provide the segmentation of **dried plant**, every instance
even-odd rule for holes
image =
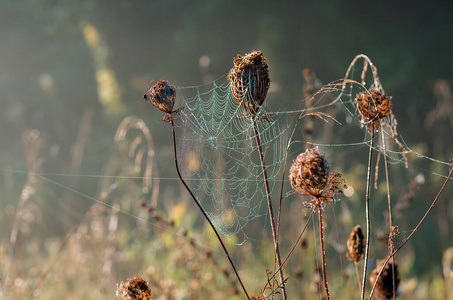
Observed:
[[[370,131],[374,128],[375,131],[380,128],[381,124],[381,119],[386,117],[390,114],[393,119],[394,117],[391,111],[392,107],[391,97],[390,97],[376,89],[373,89],[368,92],[362,92],[357,95],[354,101],[356,105],[356,111],[361,117],[361,122],[366,125]]]
[[[365,239],[362,232],[360,225],[358,225],[353,228],[347,241],[347,248],[348,252],[346,256],[350,260],[354,262],[355,268],[360,289],[361,289],[361,285],[359,272],[358,267],[358,262],[364,258],[365,243]]]
[[[259,109],[266,97],[270,85],[270,81],[267,61],[266,60],[261,51],[254,51],[244,56],[238,55],[234,60],[234,66],[230,71],[227,79],[230,84],[230,88],[234,99],[246,110],[247,114],[254,115]]]
[[[401,150],[405,161],[406,167],[408,167],[406,154],[407,150],[397,137],[398,134],[396,129],[397,121],[392,111],[393,105],[390,98],[386,93],[380,81],[377,68],[366,55],[360,54],[354,58],[347,70],[343,82],[343,93],[347,84],[352,82],[348,78],[351,71],[359,59],[363,59],[363,65],[361,75],[361,83],[355,82],[365,90],[356,95],[354,102],[356,106],[356,112],[361,118],[362,126],[366,126],[370,135],[370,143],[367,174],[367,182],[365,198],[365,212],[367,223],[366,239],[364,268],[362,282],[362,292],[361,299],[363,300],[365,295],[365,287],[369,254],[370,240],[370,226],[371,228],[369,208],[371,175],[371,164],[373,152],[375,133],[380,131],[382,142],[381,149],[383,153],[386,179],[389,227],[391,231],[393,225],[389,175],[387,157],[387,148],[385,140],[385,133],[388,133]],[[373,81],[367,90],[366,86],[366,74],[369,69],[371,69]],[[380,157],[380,152],[379,150],[375,170],[375,187],[377,187],[377,182]]]
[[[117,287],[117,291],[116,293],[117,297],[120,297],[125,300],[151,300],[151,289],[148,282],[142,278],[137,276],[134,276],[126,281],[122,281]]]
[[[357,262],[358,262],[363,259],[364,255],[365,241],[360,225],[356,225],[353,229],[347,241],[347,250],[348,248],[347,258],[352,261]]]
[[[345,182],[340,173],[334,172],[330,173],[328,164],[323,155],[319,154],[318,149],[307,149],[304,153],[300,153],[290,168],[289,177],[293,189],[298,192],[314,198],[305,204],[313,211],[317,210],[319,219],[319,227],[322,263],[322,275],[327,299],[330,299],[325,267],[325,251],[323,233],[323,226],[322,211],[325,204],[332,202],[337,194],[342,193],[339,184],[346,188]]]
[[[397,291],[400,281],[399,273],[398,268],[398,264],[394,263],[393,261],[388,263],[385,266],[383,261],[378,261],[376,268],[372,272],[370,276],[370,281],[371,285],[376,285],[375,292],[377,296],[383,299],[390,299],[395,296],[394,291]],[[381,276],[377,277],[382,267],[383,269]]]
[[[255,51],[244,56],[238,55],[234,60],[234,66],[230,71],[227,79],[230,84],[230,89],[234,98],[246,111],[246,115],[250,116],[252,123],[261,163],[266,193],[267,202],[272,232],[275,251],[275,255],[280,277],[282,288],[283,298],[287,299],[286,289],[284,285],[285,280],[283,272],[278,240],[277,228],[276,228],[269,186],[263,152],[261,148],[261,144],[256,122],[256,114],[264,101],[270,86],[270,80],[267,62],[261,51]]]
[[[168,114],[172,113],[173,108],[176,98],[176,92],[175,87],[171,85],[168,81],[164,80],[156,81],[151,81],[148,92],[144,95],[144,99],[151,102],[153,106],[154,106],[161,111]]]
[[[335,196],[341,193],[340,185],[346,186],[341,174],[337,172],[329,172],[329,165],[322,154],[318,153],[318,149],[308,149],[303,153],[299,154],[291,167],[289,173],[289,179],[294,190],[300,193],[313,197],[313,199],[307,202],[306,205],[311,208],[323,207],[326,203],[333,202]]]

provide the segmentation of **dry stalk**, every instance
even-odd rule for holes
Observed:
[[[369,201],[370,195],[371,173],[371,166],[373,149],[374,137],[374,127],[373,125],[370,132],[371,138],[369,150],[369,154],[367,174],[366,194],[365,203],[365,212],[367,225],[366,236],[365,256],[362,283],[361,296],[361,300],[364,300],[365,294],[365,288],[367,272],[367,267],[369,254],[370,238],[370,220]]]

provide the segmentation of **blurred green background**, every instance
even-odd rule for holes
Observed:
[[[66,299],[100,299],[113,297],[116,282],[147,269],[152,263],[141,256],[143,249],[152,249],[149,224],[145,222],[141,229],[135,216],[147,218],[146,212],[139,207],[143,191],[128,191],[129,184],[108,176],[125,175],[120,169],[126,160],[120,155],[114,139],[118,126],[125,117],[132,115],[142,118],[150,129],[154,143],[155,167],[162,178],[175,178],[169,129],[160,120],[164,115],[144,102],[142,97],[151,79],[166,79],[178,87],[199,85],[216,79],[228,73],[235,55],[261,49],[269,62],[272,85],[280,87],[268,100],[275,104],[281,99],[292,101],[303,98],[303,68],[310,68],[324,84],[342,77],[354,56],[361,53],[368,55],[378,68],[382,84],[393,99],[399,132],[407,145],[430,158],[448,162],[452,150],[453,108],[450,88],[453,82],[452,1],[375,2],[359,1],[122,1],[55,1],[35,0],[31,1],[3,1],[0,6],[0,247],[4,299],[25,299],[29,294],[46,299],[55,299],[51,290]],[[115,253],[121,253],[127,246],[130,264],[116,264],[107,283],[97,283],[98,289],[72,280],[57,258],[68,252],[70,235],[81,230],[81,223],[93,224],[90,213],[102,193],[112,187],[112,183],[124,188],[122,196],[112,197],[107,210],[117,204],[128,213],[118,225],[118,235],[125,230]],[[446,251],[453,246],[453,207],[450,187],[406,250],[411,261],[405,269],[405,278],[417,278],[412,292],[423,283],[422,299],[453,299],[451,283],[443,278],[452,259]],[[395,201],[403,197],[411,181],[420,173],[425,177],[425,183],[419,190],[408,212],[395,219],[406,225],[406,238],[436,195],[448,167],[428,159],[413,159],[408,170],[397,165],[392,183]],[[177,208],[178,199],[187,199],[178,181],[162,179],[159,197],[163,211]],[[346,179],[364,180],[367,150],[363,147],[360,161],[350,161],[341,154],[338,162]],[[187,227],[204,228],[194,206],[187,201]],[[58,183],[43,180],[27,182],[27,174],[41,157],[43,161],[37,170]],[[76,274],[85,274],[101,267],[86,262],[74,268]],[[255,273],[247,270],[252,285],[265,282],[265,273],[261,270]],[[167,298],[184,299],[202,299],[194,294],[181,293]],[[199,243],[214,248],[207,229]],[[340,244],[349,233],[351,226],[332,239]],[[230,297],[227,282],[212,284]],[[17,241],[11,242],[15,219],[19,218]],[[112,211],[99,217],[108,230]],[[354,222],[363,221],[363,205],[348,210],[362,215]],[[384,204],[372,210],[375,218],[382,218]],[[89,246],[103,253],[109,243]],[[60,271],[69,278],[63,283],[56,280]],[[191,276],[178,275],[183,279],[173,278],[176,286]],[[16,216],[22,205],[30,215]],[[331,267],[340,274],[345,266]],[[250,250],[236,250],[239,257]],[[30,195],[23,195],[28,182]],[[165,296],[163,283],[157,283]],[[352,140],[361,141],[362,133]],[[345,211],[336,210],[337,218]],[[206,286],[208,295],[215,293]],[[123,206],[129,202],[135,209]],[[171,272],[160,277],[172,277]]]

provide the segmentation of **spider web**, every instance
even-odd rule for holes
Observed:
[[[179,139],[179,164],[191,189],[219,231],[232,241],[239,245],[250,239],[256,239],[264,233],[269,218],[263,174],[257,143],[253,128],[253,120],[241,106],[233,98],[227,81],[217,84],[219,80],[212,82],[207,91],[201,91],[203,87],[181,88],[178,93],[183,94],[183,109],[176,120],[178,125],[177,134],[182,135]],[[268,114],[262,109],[254,116],[264,157],[267,176],[271,196],[281,180],[281,174],[289,133],[290,124],[285,114],[276,115]]]
[[[240,245],[249,239],[258,240],[268,226],[269,221],[262,167],[253,128],[253,121],[242,106],[238,104],[232,96],[229,84],[224,76],[206,85],[179,88],[178,92],[182,97],[182,109],[177,119],[178,153],[178,162],[192,191],[219,231],[234,243]],[[344,148],[347,153],[355,146],[366,147],[370,145],[369,135],[365,129],[366,125],[357,114],[354,99],[357,94],[368,89],[366,82],[380,85],[377,73],[375,78],[361,68],[354,66],[345,78],[325,85],[311,97],[289,103],[277,113],[267,112],[261,107],[255,118],[261,144],[271,196],[274,202],[280,194],[283,167],[287,167],[293,156],[298,154],[306,147],[321,146],[323,152],[338,152],[338,148]],[[383,152],[383,143],[387,144],[385,154],[391,164],[406,164],[406,155],[412,154],[438,163],[447,164],[411,150],[396,130],[396,120],[389,116],[382,120],[381,134],[377,134],[374,147],[377,152]],[[318,131],[315,141],[309,141],[304,134],[304,126],[301,121],[301,116],[323,111],[334,118],[338,117],[342,126],[335,127],[332,131],[337,132],[331,139],[320,137]],[[306,145],[292,148],[285,163],[289,142],[294,143],[296,136]],[[283,191],[287,198],[293,192]],[[287,109],[290,105],[297,106],[294,110]],[[317,115],[325,121],[324,115]],[[298,131],[299,136],[291,135]]]

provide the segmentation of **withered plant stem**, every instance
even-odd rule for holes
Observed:
[[[368,168],[367,173],[366,197],[365,200],[365,208],[367,227],[366,243],[365,252],[364,267],[362,283],[361,300],[364,300],[365,295],[365,291],[367,272],[367,267],[369,255],[370,237],[370,223],[369,200],[370,196],[371,174],[371,166],[373,149],[374,139],[374,125],[372,125],[370,132],[371,138],[369,150]]]
[[[438,193],[430,206],[425,214],[415,228],[407,238],[402,242],[400,246],[389,255],[383,264],[377,276],[374,284],[371,291],[369,299],[371,299],[373,295],[376,285],[381,275],[389,260],[402,248],[415,233],[424,221],[430,212],[433,208],[451,177],[453,173],[453,159],[450,164],[450,168],[449,173],[446,179]]]
[[[354,261],[356,273],[358,281],[359,286],[359,290],[361,290],[361,284],[359,271],[358,266],[358,262]]]
[[[278,240],[274,217],[272,205],[269,186],[267,176],[265,163],[258,132],[256,125],[255,119],[252,117],[253,128],[260,158],[261,166],[262,166],[264,182],[265,186],[268,205],[269,214],[273,237],[275,250],[275,254],[277,259],[277,263],[279,271],[283,298],[286,300],[287,298],[283,272],[281,258],[278,244]]]
[[[320,243],[321,250],[322,268],[322,274],[324,286],[326,294],[327,300],[331,300],[328,288],[328,284],[327,280],[326,271],[325,250],[323,232],[323,224],[322,213],[322,209],[321,205],[318,205],[318,213],[319,223]]]
[[[381,129],[382,142],[383,148],[384,163],[385,167],[386,183],[387,193],[388,203],[388,207],[389,229],[389,240],[391,237],[393,242],[393,235],[392,226],[393,228],[392,218],[391,201],[390,190],[389,177],[388,166],[386,150],[386,146],[385,139],[384,130]],[[396,299],[395,282],[395,265],[393,262],[392,267],[392,275],[393,295],[393,299]],[[394,251],[393,246],[392,247],[390,251]],[[392,241],[392,245],[395,245],[393,243]]]
[[[173,115],[170,115],[170,122],[172,130],[173,145],[176,170],[181,181],[186,189],[189,193],[196,204],[211,227],[215,234],[225,253],[234,272],[241,286],[243,291],[248,299],[250,298],[244,285],[240,277],[230,256],[227,249],[220,236],[214,225],[208,216],[198,200],[194,195],[182,177],[180,171],[177,159],[176,137],[175,135]]]

